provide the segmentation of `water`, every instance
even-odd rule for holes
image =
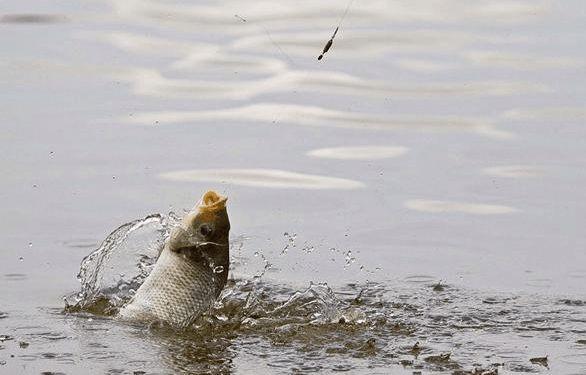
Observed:
[[[584,86],[584,5],[579,1],[386,1],[354,0],[330,50],[319,63],[317,57],[339,23],[347,2],[221,2],[126,1],[44,4],[28,1],[4,1],[0,16],[0,96],[2,168],[3,246],[0,258],[0,336],[0,373],[82,372],[89,367],[100,373],[265,372],[349,371],[353,373],[448,373],[480,367],[501,373],[544,372],[578,374],[586,372],[584,197]],[[79,263],[120,225],[152,213],[187,210],[210,187],[228,195],[233,236],[244,236],[232,250],[231,282],[224,303],[196,330],[179,334],[114,322],[109,311],[63,312],[63,296],[79,291]],[[122,243],[153,258],[164,232],[162,228],[144,227]],[[124,257],[110,259],[118,266],[104,275],[102,286],[149,271]],[[341,314],[353,312],[366,318],[339,324],[313,315],[329,316],[330,308]],[[549,369],[531,358],[547,356]],[[122,302],[132,285],[119,294]]]

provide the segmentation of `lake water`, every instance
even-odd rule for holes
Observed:
[[[251,373],[331,372],[370,373],[465,373],[477,367],[488,372],[586,374],[586,51],[586,5],[579,0],[407,1],[204,1],[122,0],[99,2],[7,0],[0,5],[0,115],[2,243],[0,254],[0,373]],[[196,329],[182,334],[123,324],[101,314],[63,312],[63,297],[79,290],[79,262],[120,225],[153,213],[184,212],[209,188],[228,196],[233,240],[233,280],[221,307]],[[338,25],[340,30],[323,60],[316,59]],[[257,299],[254,314],[249,308],[250,295]]]

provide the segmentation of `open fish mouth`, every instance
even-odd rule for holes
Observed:
[[[209,191],[205,193],[200,201],[196,206],[200,211],[210,211],[214,212],[222,209],[226,207],[227,197],[222,196],[214,191]]]

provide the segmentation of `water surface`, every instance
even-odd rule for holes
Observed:
[[[90,367],[99,373],[282,372],[302,371],[372,373],[389,371],[447,373],[481,368],[502,373],[544,372],[578,374],[586,372],[586,299],[585,182],[585,77],[584,30],[586,6],[580,1],[353,1],[345,18],[346,1],[291,2],[131,1],[41,3],[9,0],[0,8],[0,95],[2,170],[0,201],[4,211],[0,265],[0,336],[0,373],[79,373]],[[212,188],[228,195],[233,238],[246,237],[233,252],[233,316],[220,308],[216,315],[227,319],[201,323],[203,332],[181,335],[117,323],[106,314],[63,313],[63,296],[80,290],[76,276],[81,260],[121,225],[150,214],[190,209],[203,191]],[[292,309],[296,327],[282,317],[250,313],[243,301],[258,295],[262,311],[272,311],[292,298],[345,311],[353,307],[366,316],[359,322],[314,321],[317,310]],[[319,63],[317,57],[337,25],[341,27],[330,50]],[[547,356],[549,368],[530,358]]]

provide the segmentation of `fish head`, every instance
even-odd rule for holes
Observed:
[[[203,196],[199,203],[195,206],[193,210],[184,217],[180,224],[172,230],[168,242],[168,246],[171,251],[184,255],[188,258],[197,259],[203,258],[211,264],[209,265],[227,267],[229,259],[229,236],[230,224],[227,212],[226,205],[227,198],[213,191],[208,191]]]

